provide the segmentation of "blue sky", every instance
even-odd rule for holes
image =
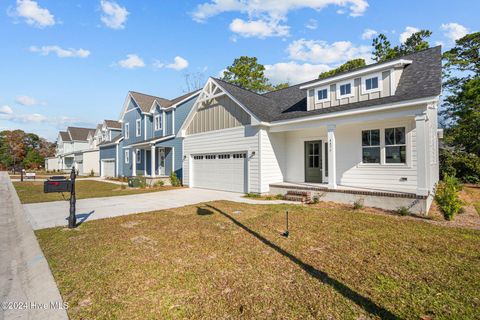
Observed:
[[[104,119],[118,119],[128,89],[169,98],[183,94],[186,89],[185,74],[201,74],[204,80],[211,76],[216,76],[239,55],[256,56],[267,69],[266,73],[272,82],[288,81],[293,84],[316,77],[319,73],[356,57],[370,58],[372,36],[384,32],[394,45],[418,29],[432,29],[431,45],[442,44],[444,49],[452,46],[456,38],[479,29],[480,2],[467,0],[447,1],[424,0],[420,1],[326,0],[206,0],[200,1],[148,0],[1,0],[0,5],[0,38],[3,44],[0,56],[0,130],[17,128],[36,133],[52,141],[59,131],[69,125],[93,127]]]

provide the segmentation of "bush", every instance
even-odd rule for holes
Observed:
[[[260,196],[260,194],[254,193],[247,193],[245,196],[245,197],[250,198],[259,198]]]
[[[94,171],[95,170],[91,169],[90,174],[91,178],[92,177],[94,176]]]
[[[159,187],[164,186],[164,182],[163,180],[159,180],[155,182],[154,185],[155,187]]]
[[[172,172],[170,175],[170,182],[172,186],[176,187],[181,185],[181,183],[177,176],[175,172]]]
[[[456,151],[445,149],[441,149],[439,154],[440,162],[440,177],[443,181],[446,176],[457,177],[460,181],[468,183],[473,183],[475,184],[480,183],[480,157],[474,154],[468,153],[461,151]]]
[[[398,208],[397,208],[396,212],[400,215],[404,216],[411,215],[411,212],[410,212],[408,207],[402,206]]]
[[[440,209],[444,216],[446,220],[453,220],[454,216],[462,210],[462,202],[459,197],[458,194],[460,187],[459,183],[457,178],[453,176],[445,175],[443,181],[440,181],[437,187],[435,198],[438,204]]]
[[[312,199],[312,201],[314,204],[318,204],[320,202],[320,198],[318,194],[315,194]]]
[[[276,196],[275,194],[275,199],[279,200],[283,200],[284,198],[285,197],[281,194],[277,194]]]
[[[355,210],[359,210],[364,208],[363,200],[359,199],[360,200],[355,200],[353,204],[353,209]]]

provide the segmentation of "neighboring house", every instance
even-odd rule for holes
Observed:
[[[89,133],[89,135],[87,139],[89,143],[89,148],[83,152],[83,163],[82,168],[83,170],[82,175],[90,175],[93,171],[93,174],[97,176],[100,175],[100,167],[101,165],[100,160],[100,156],[99,145],[102,143],[106,143],[111,141],[121,134],[121,125],[118,121],[112,120],[104,120],[102,124],[97,125],[96,130]]]
[[[54,161],[51,157],[46,163],[47,167],[50,164],[47,170],[53,170],[55,169],[65,171],[71,170],[73,165],[79,172],[83,172],[83,152],[89,148],[88,136],[93,133],[95,129],[75,127],[68,127],[66,131],[60,131],[57,140],[56,154],[57,164],[56,166],[52,165]]]
[[[428,212],[439,173],[438,158],[437,109],[441,92],[441,47],[436,47],[396,59],[370,65],[322,79],[318,79],[265,94],[258,94],[214,78],[208,80],[181,129],[180,136],[184,137],[183,146],[183,183],[188,186],[247,193],[314,193],[326,200],[341,202],[363,201],[367,205],[390,209],[405,206],[414,212]],[[133,106],[124,111],[124,125],[130,125],[130,148],[124,149],[125,153],[142,144],[136,140],[135,120],[145,111],[138,110],[126,119]],[[135,157],[131,157],[130,161],[136,162]],[[143,159],[143,153],[136,158]]]
[[[180,179],[182,176],[183,153],[182,148],[182,138],[177,137],[178,131],[192,107],[200,91],[186,94],[171,100],[163,98],[130,91],[126,97],[120,118],[122,129],[121,135],[100,144],[100,167],[102,176],[136,176],[140,175],[155,178],[167,178],[173,171]]]

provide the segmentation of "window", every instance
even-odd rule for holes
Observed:
[[[373,130],[366,130],[362,131],[362,163],[373,163],[380,164],[380,129],[375,129]]]
[[[405,127],[400,127],[396,128],[385,128],[385,157],[386,163],[397,163],[406,164],[406,146],[405,131]]]
[[[348,81],[350,82],[346,82],[337,84],[337,99],[339,99],[351,96],[354,94],[352,93],[353,87],[353,81]]]
[[[381,90],[381,83],[380,78],[381,80],[381,75],[380,73],[378,74],[370,75],[363,77],[362,78],[362,94],[368,94],[366,93],[376,92]]]
[[[329,90],[326,86],[325,88],[320,88],[315,90],[315,102],[317,103],[329,100]]]
[[[129,162],[129,150],[125,150],[125,163],[128,164]]]
[[[202,160],[205,158],[202,156],[194,156],[194,160]]]
[[[126,123],[124,128],[125,132],[125,139],[129,139],[129,123]]]
[[[161,115],[156,115],[154,118],[154,127],[155,131],[161,130],[162,128],[162,120],[161,122],[162,118]]]
[[[141,163],[141,151],[142,150],[138,149],[136,151],[136,162],[137,164]]]
[[[235,159],[246,158],[246,153],[242,153],[238,154],[233,154],[233,158]]]
[[[210,160],[212,160],[216,159],[216,155],[207,155],[206,154],[205,159]]]
[[[141,136],[141,119],[137,119],[136,122],[136,135],[137,137]]]

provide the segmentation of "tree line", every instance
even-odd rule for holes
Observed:
[[[47,157],[55,156],[55,144],[47,141],[46,139],[42,138],[35,134],[31,133],[27,133],[21,130],[5,130],[0,132],[0,169],[4,170],[14,167],[22,167],[28,169],[36,169],[43,168],[45,159]]]

